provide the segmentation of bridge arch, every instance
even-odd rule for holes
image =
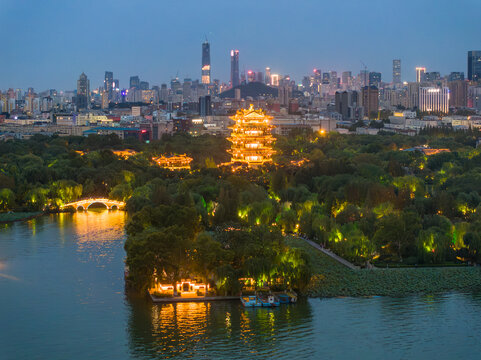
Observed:
[[[111,210],[115,209],[120,210],[124,209],[126,204],[122,201],[112,200],[105,198],[90,198],[88,199],[84,199],[68,203],[61,206],[60,209],[64,209],[68,207],[73,207],[76,211],[80,211],[80,209],[84,210],[84,211],[88,210],[91,206],[95,204],[99,204],[104,205],[106,209]]]
[[[94,202],[89,203],[86,209],[87,210],[93,205],[102,204],[100,205],[106,206],[104,207],[108,210],[110,210],[110,206],[105,203],[106,202],[100,201],[94,201]]]

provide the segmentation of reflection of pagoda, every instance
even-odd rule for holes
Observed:
[[[248,110],[244,109],[238,110],[235,116],[230,118],[235,121],[235,125],[231,127],[232,131],[231,136],[227,139],[232,143],[230,151],[231,155],[231,162],[241,162],[246,163],[250,166],[254,166],[261,165],[266,162],[272,161],[272,155],[274,152],[271,145],[274,139],[271,133],[273,127],[270,122],[272,116],[267,116],[262,109],[255,110],[252,104]]]

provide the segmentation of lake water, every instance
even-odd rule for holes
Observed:
[[[230,302],[154,305],[144,298],[127,296],[124,290],[123,274],[125,213],[104,211],[47,216],[26,222],[0,226],[0,359],[162,359],[171,358],[232,359],[256,358],[287,359],[459,359],[481,359],[481,294],[451,294],[397,298],[361,298],[309,299],[294,305],[271,309],[245,309],[236,301]]]

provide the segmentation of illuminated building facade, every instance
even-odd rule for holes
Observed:
[[[211,82],[211,76],[210,49],[210,45],[207,40],[202,44],[202,73],[201,82],[204,84],[210,84]]]
[[[425,67],[416,67],[416,82],[419,83],[423,82],[425,81],[425,77],[426,69]]]
[[[151,159],[155,162],[161,167],[167,168],[170,170],[190,169],[190,164],[193,160],[192,158],[187,156],[185,153],[181,155],[176,155],[167,157],[165,156],[160,156]]]
[[[237,50],[231,50],[231,86],[234,87],[239,86],[240,82],[239,75],[239,51]]]
[[[235,121],[235,125],[231,127],[232,131],[231,136],[227,139],[232,143],[230,151],[232,163],[239,162],[245,163],[251,166],[258,166],[268,162],[272,161],[272,156],[274,152],[272,148],[272,143],[274,139],[271,133],[273,128],[271,123],[272,117],[266,115],[262,109],[255,110],[252,104],[249,109],[244,109],[238,110],[235,116],[230,118]]]
[[[449,113],[449,87],[436,88],[438,87],[421,87],[419,90],[419,110],[423,112],[436,112]]]

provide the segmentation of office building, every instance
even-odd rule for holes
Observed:
[[[113,79],[113,72],[107,71],[105,71],[104,84],[104,89],[107,94],[107,96],[109,100],[112,98],[113,84],[114,80]]]
[[[281,106],[287,106],[289,105],[289,101],[291,97],[292,93],[292,90],[290,86],[285,84],[278,87],[278,99]]]
[[[419,87],[419,110],[423,112],[434,112],[449,113],[449,87],[443,87],[441,88],[437,87]]]
[[[248,70],[247,75],[247,81],[248,83],[255,82],[256,80],[256,73],[254,71],[250,70]]]
[[[377,72],[370,72],[369,75],[369,86],[374,86],[378,88],[380,87],[381,83],[381,73]]]
[[[202,44],[202,53],[201,82],[204,84],[210,84],[211,82],[211,71],[210,50],[210,45],[207,40]]]
[[[200,97],[199,98],[199,112],[200,116],[204,117],[207,116],[211,116],[212,114],[211,101],[211,97],[209,96],[202,96]]]
[[[140,81],[139,85],[138,87],[142,90],[149,90],[150,86],[149,87],[149,82],[145,81]]]
[[[392,75],[394,85],[399,85],[402,83],[401,74],[401,60],[399,59],[394,59],[393,62],[393,77]]]
[[[79,78],[77,82],[77,89],[76,104],[78,109],[85,109],[89,108],[90,102],[90,85],[89,81],[87,77],[84,73],[82,73]]]
[[[467,102],[468,84],[463,80],[456,80],[448,82],[449,92],[450,90],[449,99],[449,107],[461,108],[467,106]]]
[[[468,51],[468,57],[467,61],[468,65],[467,74],[468,80],[473,81],[480,81],[481,79],[481,50],[477,51]]]
[[[231,50],[231,85],[232,87],[236,87],[240,85],[239,72],[239,51],[237,50]]]
[[[335,104],[336,112],[342,115],[343,120],[355,120],[362,119],[363,115],[362,109],[359,105],[360,96],[358,91],[344,91],[342,92],[335,92]]]
[[[449,80],[447,81],[451,81],[464,80],[464,72],[451,72],[447,79]]]
[[[426,68],[424,67],[416,67],[416,81],[417,83],[421,83],[425,81],[425,76]]]
[[[407,107],[410,109],[418,108],[419,106],[419,91],[420,83],[414,82],[410,82],[407,86]]]
[[[373,86],[366,86],[362,88],[362,105],[364,108],[364,115],[370,119],[374,119],[378,117],[379,103],[379,91],[377,87]]]
[[[139,76],[131,76],[130,79],[130,88],[139,88],[140,86],[140,81]]]
[[[426,72],[424,75],[424,81],[427,82],[435,82],[441,80],[441,77],[439,72]]]
[[[265,84],[267,85],[271,85],[271,71],[270,67],[266,67],[265,70],[265,78],[264,76]]]

